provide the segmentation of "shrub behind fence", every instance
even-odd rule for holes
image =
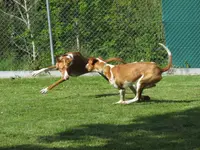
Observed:
[[[161,65],[165,65],[167,61],[167,55],[164,50],[154,51],[160,48],[159,47],[158,42],[165,42],[164,38],[162,22],[162,9],[160,0],[105,0],[85,0],[77,1],[50,0],[51,23],[52,29],[54,53],[55,56],[70,51],[79,51],[86,56],[101,56],[105,59],[111,57],[122,57],[126,62],[141,61],[155,61]],[[49,41],[48,26],[46,3],[41,0],[20,0],[16,1],[10,0],[5,0],[0,2],[0,18],[2,21],[0,24],[1,41],[0,39],[0,70],[24,70],[35,69],[50,65],[51,65],[51,61]]]

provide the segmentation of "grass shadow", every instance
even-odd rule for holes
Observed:
[[[56,142],[67,142],[72,141],[75,143],[79,143],[78,147],[59,147],[49,148],[44,146],[32,145],[20,145],[13,147],[1,147],[0,150],[38,150],[42,149],[49,150],[105,150],[118,150],[124,149],[129,150],[148,150],[152,149],[173,150],[182,149],[180,150],[196,149],[200,149],[200,145],[199,141],[200,137],[200,122],[199,118],[200,114],[200,108],[199,107],[191,109],[185,111],[169,113],[165,114],[152,116],[148,117],[142,117],[134,120],[129,124],[94,124],[82,125],[78,127],[72,129],[68,129],[62,132],[57,133],[53,135],[43,136],[38,137],[38,142],[42,144],[50,144]],[[94,142],[95,139],[89,137],[95,137],[98,139],[106,140],[106,143],[101,145],[93,146],[86,144],[80,145],[80,143],[84,143],[86,141]]]
[[[104,145],[96,147],[88,146],[83,146],[76,149],[83,149],[92,150],[96,148],[101,149],[147,149],[161,149],[165,150],[172,149],[180,149],[184,150],[200,148],[200,142],[199,144],[200,134],[200,122],[199,118],[200,114],[200,108],[195,108],[186,111],[175,113],[170,113],[162,115],[158,115],[150,117],[143,117],[132,121],[136,123],[131,123],[127,125],[100,124],[96,124],[84,125],[73,129],[58,133],[54,135],[47,136],[43,136],[38,138],[39,142],[50,143],[61,141],[68,141],[72,140],[78,142],[80,142],[89,137],[97,137],[101,139],[106,139],[107,143]]]
[[[99,94],[95,95],[95,98],[98,98],[110,96],[115,96],[120,94],[118,93],[107,93],[105,94]]]
[[[153,100],[155,99],[151,100],[148,102],[157,103],[191,103],[199,100]]]

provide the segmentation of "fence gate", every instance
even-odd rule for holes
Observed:
[[[173,64],[177,67],[184,67],[199,68],[200,66],[200,1],[198,0],[186,0],[182,1],[178,0],[162,0],[163,21],[165,32],[165,36],[167,45],[172,52],[173,56]]]

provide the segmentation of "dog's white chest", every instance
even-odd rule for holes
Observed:
[[[111,76],[109,80],[110,84],[114,86],[116,88],[118,88],[118,85],[116,83],[112,70],[110,68],[110,72]],[[112,67],[111,66],[111,68],[112,68]]]
[[[118,88],[118,85],[116,83],[114,78],[113,78],[109,80],[110,84],[114,86],[116,88]]]

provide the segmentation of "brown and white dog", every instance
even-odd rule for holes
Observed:
[[[119,89],[120,96],[120,100],[116,103],[125,104],[129,104],[138,101],[142,99],[142,93],[143,89],[153,87],[158,82],[162,79],[162,73],[165,72],[170,69],[170,68],[172,64],[172,56],[170,50],[164,45],[160,43],[159,44],[167,51],[168,55],[168,65],[164,68],[160,68],[156,63],[152,62],[136,62],[124,64],[115,65],[111,65],[99,58],[89,58],[86,68],[89,70],[87,71],[93,71],[98,72],[105,75],[109,80],[110,84],[112,84],[114,87]],[[125,90],[128,86],[135,94],[135,98],[128,100],[125,101]],[[135,86],[132,84],[136,83],[136,85]]]
[[[53,69],[56,69],[60,71],[62,75],[61,79],[51,85],[47,87],[42,89],[40,92],[43,94],[47,93],[50,90],[59,84],[69,79],[69,76],[77,76],[82,75],[86,73],[88,73],[88,71],[85,67],[88,61],[88,58],[83,57],[80,52],[69,52],[65,54],[57,57],[56,60],[56,65],[45,68],[38,70],[32,72],[32,76],[35,76],[43,72],[46,72]],[[116,61],[124,63],[122,59],[118,58],[111,58],[105,61],[107,62]]]

